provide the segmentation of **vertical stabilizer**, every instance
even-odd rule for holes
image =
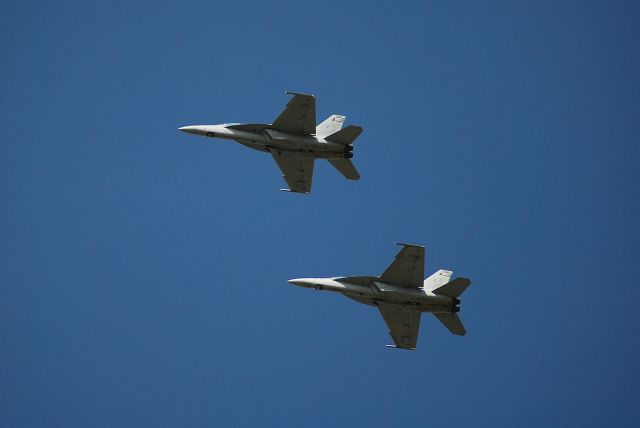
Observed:
[[[336,115],[334,114],[325,120],[316,127],[316,136],[322,137],[330,135],[342,129],[346,117],[341,115]]]
[[[444,270],[439,270],[433,274],[429,277],[424,280],[423,286],[424,290],[428,291],[432,291],[448,283],[453,273],[452,271]]]

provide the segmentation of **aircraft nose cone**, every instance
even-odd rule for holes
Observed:
[[[203,131],[197,126],[185,126],[178,128],[178,130],[189,134],[199,135],[203,135]]]
[[[309,281],[302,278],[295,278],[297,279],[293,279],[286,281],[290,284],[300,286],[309,286]]]

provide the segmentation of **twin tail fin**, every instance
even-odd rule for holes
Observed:
[[[455,299],[459,298],[470,284],[470,280],[466,278],[457,278],[451,281],[452,271],[444,270],[439,270],[424,280],[424,287],[425,291],[429,291],[435,294],[450,297]],[[434,313],[434,315],[453,335],[466,335],[466,330],[461,320],[456,312],[448,312],[444,313]]]

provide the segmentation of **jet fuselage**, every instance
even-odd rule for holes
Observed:
[[[340,293],[359,302],[375,306],[378,301],[403,305],[408,305],[422,312],[444,313],[458,312],[460,300],[456,298],[435,294],[420,288],[412,288],[400,287],[378,281],[373,278],[356,283],[345,281],[341,277],[333,278],[300,278],[289,280],[288,283],[303,287]]]
[[[233,140],[248,147],[265,152],[275,151],[296,152],[296,157],[305,157],[305,153],[310,158],[338,159],[353,158],[352,146],[328,141],[322,137],[313,135],[296,135],[270,129],[268,124],[243,125],[237,124],[222,124],[218,125],[208,125],[186,126],[178,129],[184,132],[207,137]],[[234,129],[234,127],[240,127],[245,129]]]
[[[355,141],[364,129],[354,124],[343,128],[346,116],[334,114],[318,124],[316,120],[316,101],[314,95],[295,93],[289,93],[292,97],[281,114],[271,124],[257,123],[226,123],[215,125],[203,125],[185,126],[178,129],[183,132],[200,136],[220,138],[234,141],[255,150],[270,153],[290,188],[281,190],[288,192],[307,194],[311,192],[314,164],[317,159],[325,159],[343,176],[349,180],[360,180],[360,175],[352,160]]]
[[[451,281],[452,271],[443,269],[438,270],[428,277],[424,279],[425,246],[399,243],[403,248],[380,276],[347,276],[324,278],[295,278],[287,282],[302,287],[339,293],[360,303],[377,307],[386,323],[394,343],[391,347],[403,349],[416,349],[420,321],[422,312],[430,312],[454,335],[465,336],[466,330],[457,313],[460,309],[460,296],[471,283],[468,278],[456,278]]]

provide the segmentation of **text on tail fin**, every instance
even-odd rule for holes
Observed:
[[[340,115],[336,115],[334,114],[326,119],[316,127],[316,135],[322,137],[333,134],[341,129],[347,117]]]
[[[424,280],[423,286],[424,290],[428,291],[432,291],[437,288],[449,282],[453,272],[448,270],[439,270]]]

